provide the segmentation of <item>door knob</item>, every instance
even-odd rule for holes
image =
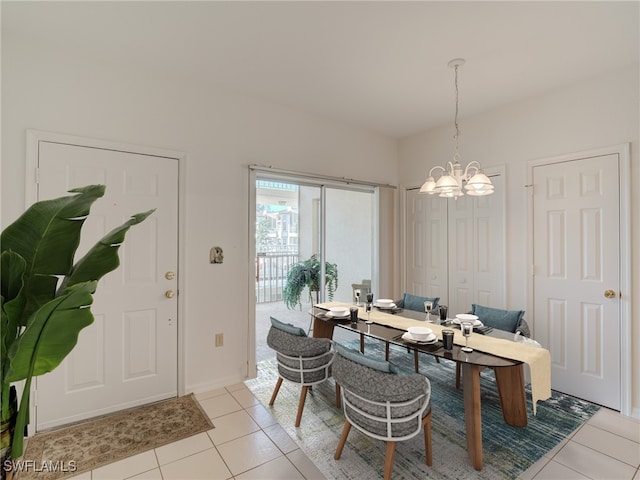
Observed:
[[[604,297],[609,299],[616,298],[617,296],[616,292],[614,290],[608,289],[604,291]]]
[[[167,271],[169,272],[166,272],[165,277],[167,280],[171,280],[175,278],[175,273],[171,271]]]
[[[172,290],[168,290],[165,292],[165,296],[168,298],[173,298],[175,294],[176,293]]]

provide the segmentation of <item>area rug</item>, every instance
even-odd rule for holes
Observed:
[[[529,418],[525,428],[511,427],[504,422],[492,370],[484,371],[481,376],[481,400],[484,468],[475,472],[467,456],[462,391],[455,389],[455,363],[443,360],[438,364],[429,356],[421,355],[420,371],[431,380],[433,467],[425,465],[423,435],[397,444],[393,473],[393,479],[514,479],[556,445],[577,429],[599,409],[597,405],[553,391],[550,399],[538,403],[537,415],[533,416],[529,390],[527,390]],[[344,422],[343,412],[335,407],[335,386],[332,379],[314,387],[307,397],[300,428],[293,427],[301,387],[288,381],[284,381],[273,407],[267,406],[278,376],[275,358],[258,363],[258,378],[245,382],[254,395],[269,409],[277,420],[327,478],[342,479],[382,478],[385,452],[384,442],[371,439],[355,429],[351,430],[340,460],[335,461],[333,457]],[[401,347],[392,346],[390,361],[408,371],[413,371],[413,356]],[[384,359],[383,343],[369,340],[366,345],[366,353]],[[359,344],[355,341],[347,346],[357,349]]]
[[[108,415],[72,426],[38,434],[29,438],[22,462],[24,470],[17,473],[18,480],[56,480],[75,475],[214,428],[208,416],[201,408],[194,395],[188,395]]]

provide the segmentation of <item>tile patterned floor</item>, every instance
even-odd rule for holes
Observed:
[[[238,384],[196,396],[215,425],[214,429],[97,469],[74,478],[81,480],[115,480],[134,479],[157,480],[235,479],[242,480],[268,480],[325,479],[322,474],[274,419],[269,410],[260,404],[244,384]],[[520,476],[520,480],[620,479],[629,480],[640,480],[640,422],[603,408],[586,424]]]

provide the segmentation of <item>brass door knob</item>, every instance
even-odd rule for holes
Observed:
[[[165,292],[165,296],[168,298],[173,298],[175,294],[176,293],[172,290],[168,290]]]
[[[171,271],[167,271],[169,272],[166,272],[165,277],[167,280],[171,280],[175,278],[175,273]]]
[[[616,298],[617,296],[616,292],[614,290],[608,289],[604,291],[604,297],[609,299]]]

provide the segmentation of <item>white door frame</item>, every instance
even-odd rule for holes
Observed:
[[[619,194],[620,216],[620,335],[620,362],[621,386],[620,396],[621,414],[628,416],[632,416],[632,363],[631,310],[631,229],[630,194],[631,190],[630,177],[630,144],[626,143],[603,148],[566,154],[558,156],[528,161],[527,166],[527,186],[531,187],[533,180],[533,167],[565,162],[585,158],[617,154],[620,162],[620,189]],[[527,310],[534,313],[533,224],[533,189],[529,188],[527,199],[527,253],[528,259],[527,292]]]
[[[38,200],[37,181],[38,173],[37,169],[39,142],[43,141],[68,144],[86,147],[122,151],[145,155],[177,159],[179,168],[178,190],[178,230],[178,272],[177,279],[179,293],[184,292],[185,280],[180,273],[180,267],[186,265],[184,244],[186,246],[185,220],[186,203],[185,199],[186,163],[186,154],[183,152],[123,143],[29,129],[27,130],[26,143],[25,208]],[[185,395],[186,389],[185,382],[186,376],[184,371],[186,364],[185,358],[186,352],[184,341],[185,337],[186,301],[178,299],[178,334],[177,382],[178,396]],[[35,433],[35,422],[31,422],[29,429],[29,435]],[[30,417],[35,419],[35,409],[33,403],[30,408]],[[34,384],[31,389],[36,389]]]

